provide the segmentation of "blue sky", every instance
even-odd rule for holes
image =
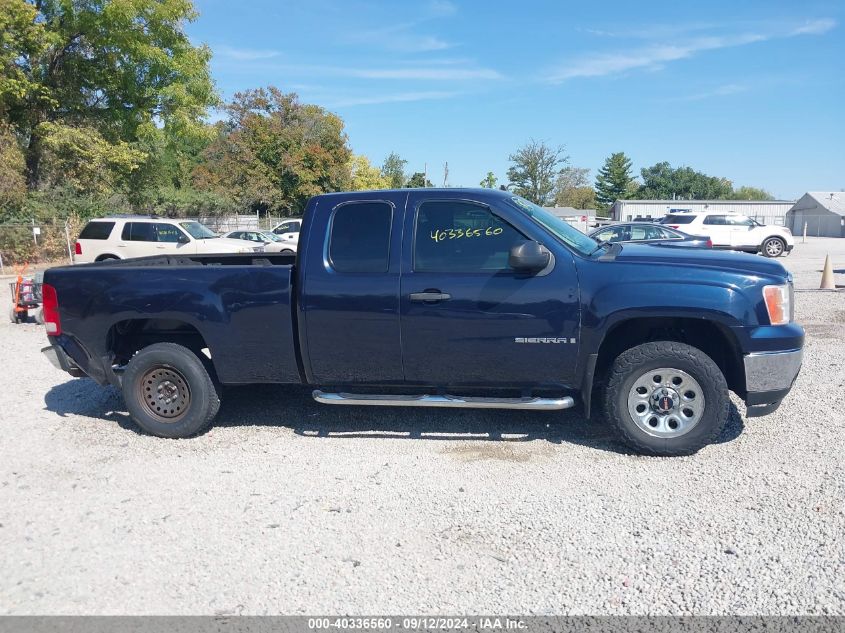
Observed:
[[[626,151],[637,169],[663,160],[731,179],[735,185],[762,186],[780,198],[796,198],[806,191],[845,189],[845,8],[841,1],[761,2],[710,0],[706,2],[506,2],[446,0],[393,1],[361,0],[271,1],[196,0],[200,16],[188,29],[190,37],[213,48],[212,74],[224,98],[246,88],[274,85],[334,111],[344,119],[353,151],[367,155],[377,165],[393,150],[408,160],[408,171],[422,171],[425,163],[435,184],[443,184],[443,164],[448,161],[450,186],[476,186],[489,169],[503,182],[510,153],[531,138],[565,146],[571,164],[596,170],[612,151]]]

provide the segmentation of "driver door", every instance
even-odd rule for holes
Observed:
[[[575,372],[578,346],[578,284],[572,255],[560,248],[546,270],[531,274],[517,272],[508,266],[510,247],[528,239],[549,242],[547,235],[530,236],[515,228],[488,206],[468,200],[432,198],[423,194],[415,201],[412,193],[405,219],[403,270],[400,289],[401,339],[405,382],[429,386],[478,386],[521,389],[570,384]]]

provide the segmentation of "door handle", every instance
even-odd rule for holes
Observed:
[[[438,291],[423,291],[425,292],[410,293],[410,300],[413,302],[422,302],[426,303],[443,301],[451,299],[451,295],[447,293],[443,293]]]

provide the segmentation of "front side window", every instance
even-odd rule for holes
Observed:
[[[752,219],[746,216],[740,216],[731,216],[727,218],[727,223],[733,226],[755,226],[756,222]]]
[[[392,206],[384,202],[345,203],[335,209],[330,230],[329,259],[332,266],[337,272],[374,273],[388,272],[390,238],[392,219]]]
[[[171,224],[154,224],[157,240],[158,242],[169,243],[179,243],[180,239],[184,234],[175,226]]]
[[[663,239],[665,234],[657,227],[647,225],[631,226],[631,240],[646,240]]]
[[[458,200],[424,202],[418,207],[414,243],[414,270],[422,272],[473,272],[505,270],[510,268],[508,262],[511,247],[527,238],[484,206]]]

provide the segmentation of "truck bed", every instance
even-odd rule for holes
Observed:
[[[56,289],[61,308],[62,334],[59,338],[72,358],[86,374],[103,383],[112,381],[111,366],[126,360],[111,342],[117,338],[126,339],[127,331],[136,337],[150,337],[161,331],[180,333],[188,340],[208,350],[219,381],[224,384],[267,383],[300,383],[301,377],[294,339],[293,273],[295,257],[272,254],[244,255],[163,256],[113,261],[49,269],[45,274],[45,282]]]

